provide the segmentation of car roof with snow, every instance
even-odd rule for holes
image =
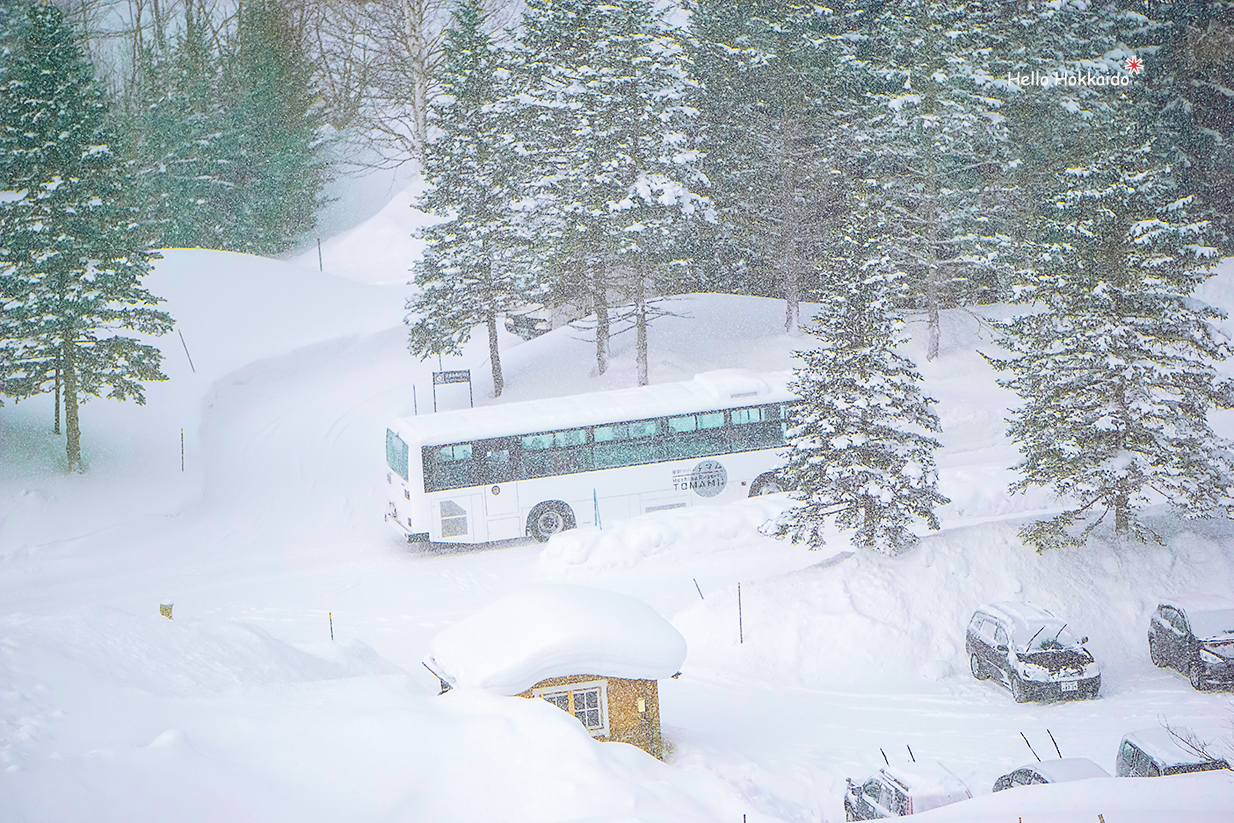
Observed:
[[[1067,625],[1065,621],[1043,608],[1030,603],[1013,601],[1001,601],[981,606],[978,610],[1007,622],[1011,628],[1012,637],[1021,645],[1025,645],[1044,626],[1051,630],[1060,630]]]
[[[591,587],[550,584],[529,587],[507,596],[442,631],[431,642],[425,665],[453,687],[480,688],[516,695],[545,679],[583,674],[634,679],[664,679],[678,672],[686,656],[686,640],[674,627],[646,603],[630,596]]]
[[[430,444],[453,442],[461,437],[480,439],[631,420],[637,420],[666,415],[794,401],[798,398],[787,389],[789,372],[760,373],[744,369],[725,369],[700,373],[688,381],[454,410],[397,419],[391,429],[410,442]]]
[[[934,764],[922,761],[909,764],[883,767],[880,771],[892,779],[914,797],[966,795],[970,792],[966,785],[952,772],[940,763]]]
[[[1214,761],[1216,757],[1207,757],[1188,748],[1168,729],[1161,727],[1153,727],[1126,734],[1124,739],[1131,742],[1156,762],[1161,769]],[[1173,730],[1177,735],[1188,736],[1193,734],[1190,730],[1182,727],[1177,727]]]
[[[1201,639],[1229,638],[1234,636],[1234,602],[1222,596],[1193,594],[1160,599],[1160,606],[1171,606],[1183,612],[1194,634]]]
[[[1049,760],[1028,764],[1020,768],[1032,770],[1051,782],[1066,782],[1076,780],[1100,777],[1110,777],[1110,773],[1089,758],[1065,758]]]

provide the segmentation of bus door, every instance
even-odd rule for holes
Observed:
[[[513,452],[515,438],[504,438],[484,441],[478,444],[478,482],[482,484],[488,540],[499,540],[522,536],[523,530],[519,515],[518,498],[514,479]]]

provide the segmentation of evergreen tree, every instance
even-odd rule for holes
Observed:
[[[937,490],[937,472],[932,452],[940,445],[926,433],[939,431],[938,420],[931,407],[935,401],[921,394],[920,379],[911,362],[895,351],[901,326],[891,307],[897,284],[883,274],[867,275],[858,268],[835,276],[825,290],[824,309],[806,331],[820,340],[818,348],[797,355],[805,363],[794,370],[796,380],[790,386],[802,399],[794,408],[789,435],[791,450],[780,476],[799,504],[785,513],[778,534],[807,542],[812,550],[823,545],[821,529],[825,517],[834,514],[838,527],[856,530],[855,543],[860,547],[897,555],[917,541],[909,526],[918,517],[932,529],[940,528],[934,509],[949,502]],[[870,257],[868,236],[854,232],[848,243],[854,260]]]
[[[142,54],[134,95],[139,102],[125,123],[131,134],[139,184],[139,197],[146,209],[146,218],[154,229],[159,247],[225,248],[235,237],[228,229],[235,220],[233,187],[227,178],[231,159],[240,141],[225,105],[221,61],[210,38],[203,10],[188,2],[183,11],[183,25],[170,45],[161,37]]]
[[[1100,150],[1059,177],[1053,212],[1042,218],[1037,269],[1017,292],[1030,311],[1004,324],[1010,358],[990,360],[997,369],[1012,373],[1002,384],[1018,392],[1025,404],[1015,412],[1009,432],[1024,455],[1013,491],[1039,486],[1049,488],[1070,506],[1063,514],[1022,528],[1021,538],[1038,550],[1081,543],[1109,515],[1117,540],[1152,538],[1138,513],[1148,505],[1164,502],[1184,517],[1205,517],[1231,512],[1232,445],[1214,434],[1206,421],[1210,408],[1234,408],[1234,383],[1219,377],[1213,365],[1230,354],[1209,323],[1222,314],[1190,297],[1217,258],[1217,250],[1204,241],[1211,226],[1190,213],[1195,199],[1180,196],[1162,149],[1128,112],[1132,101],[1124,94],[1121,113],[1094,126],[1087,139]]]
[[[734,286],[744,292],[785,298],[787,331],[798,328],[800,300],[811,298],[818,285],[812,276],[820,265],[828,265],[842,237],[843,207],[850,193],[855,153],[851,127],[866,85],[851,60],[853,48],[844,6],[832,8],[781,0],[699,0],[691,24],[698,75],[705,92],[701,102],[707,153],[705,167],[719,214],[717,253],[720,268],[736,272]]]
[[[515,258],[522,240],[515,204],[519,158],[514,150],[506,99],[509,94],[501,52],[484,30],[480,2],[472,0],[455,11],[455,27],[449,32],[442,78],[444,95],[433,104],[434,121],[441,134],[426,147],[424,173],[429,188],[420,207],[450,219],[424,230],[427,247],[415,281],[421,292],[409,303],[410,349],[417,356],[445,353],[457,354],[478,323],[487,329],[494,396],[500,396],[504,387],[497,331],[498,316],[534,298]]]
[[[140,285],[152,257],[129,199],[133,185],[106,125],[107,107],[92,79],[93,70],[76,45],[73,32],[55,6],[41,3],[29,6],[18,48],[6,68],[0,90],[0,190],[16,194],[0,203],[0,276],[5,283],[0,306],[10,358],[4,392],[16,398],[28,397],[63,379],[68,469],[81,468],[78,402],[89,395],[144,401],[142,382],[166,379],[159,369],[160,350],[119,332],[126,330],[158,335],[171,329],[171,317],[151,307],[159,301]]]
[[[301,37],[289,18],[290,11],[278,0],[247,0],[239,6],[235,43],[224,76],[224,91],[235,145],[225,148],[226,164],[221,174],[230,196],[221,202],[221,213],[231,215],[231,222],[222,230],[226,249],[270,256],[282,253],[312,230],[328,168],[323,160],[322,111],[313,91],[312,72]]]
[[[706,182],[699,169],[700,154],[691,137],[694,87],[685,50],[668,18],[668,10],[645,0],[531,2],[521,30],[522,64],[519,74],[528,92],[523,118],[536,125],[537,138],[528,149],[544,170],[528,182],[529,196],[538,200],[540,221],[553,228],[544,236],[553,246],[549,253],[563,279],[578,278],[562,289],[585,293],[597,316],[597,372],[606,370],[609,316],[614,294],[634,303],[629,315],[637,336],[638,383],[647,383],[646,327],[660,282],[686,259],[693,221],[711,219],[710,203],[701,192]]]
[[[940,336],[939,313],[941,308],[1004,297],[1011,279],[1001,257],[1011,242],[996,216],[1004,213],[1010,197],[999,176],[1008,161],[998,79],[990,71],[991,52],[985,31],[994,29],[1002,9],[963,0],[913,0],[886,6],[868,22],[860,54],[863,66],[878,82],[858,130],[865,176],[874,183],[880,195],[869,206],[888,216],[881,244],[891,266],[904,274],[909,299],[926,311],[929,333],[927,360],[937,357]]]
[[[1224,255],[1234,254],[1234,201],[1229,194],[1234,188],[1234,4],[1227,2],[1214,3],[1150,2],[1142,10],[1152,22],[1139,18],[1134,28],[1128,26],[1128,43],[1140,42],[1144,70],[1136,75],[1136,85],[1145,91],[1150,103],[1140,109],[1142,118],[1151,125],[1168,148],[1168,159],[1179,193],[1196,198],[1191,207],[1193,214],[1209,221],[1213,228],[1212,236]]]

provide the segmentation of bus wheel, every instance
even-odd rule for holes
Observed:
[[[782,492],[784,488],[774,472],[767,472],[760,475],[753,481],[749,495],[751,497]]]
[[[553,535],[563,531],[575,528],[576,524],[574,513],[568,505],[561,501],[546,501],[535,506],[528,517],[527,528],[527,534],[540,542],[546,542]]]

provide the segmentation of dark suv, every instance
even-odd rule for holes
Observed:
[[[1046,610],[1027,603],[1001,602],[983,606],[976,610],[968,626],[966,644],[972,674],[977,680],[993,679],[1006,686],[1016,702],[1097,697],[1100,689],[1100,671],[1091,653],[1084,646],[1088,637],[1077,638],[1067,629],[1067,623]]]
[[[1195,747],[1187,745],[1179,738],[1187,739],[1193,736],[1187,729],[1176,729],[1177,736],[1161,726],[1128,734],[1121,741],[1116,760],[1116,777],[1154,777],[1231,768],[1225,760],[1206,755]]]
[[[1195,690],[1206,690],[1215,685],[1234,686],[1234,605],[1223,601],[1172,601],[1160,604],[1151,619],[1148,634],[1150,657],[1156,666],[1174,668],[1187,676]]]

